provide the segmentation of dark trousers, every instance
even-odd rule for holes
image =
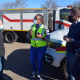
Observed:
[[[47,46],[41,47],[37,47],[39,48],[33,47],[31,45],[30,52],[30,60],[33,71],[37,72],[37,70],[39,75],[41,72],[43,60],[43,58],[47,48]]]
[[[0,80],[3,80],[2,75],[3,77],[3,73],[4,63],[4,56],[2,57],[0,57]]]
[[[80,80],[80,56],[77,56],[77,57],[74,64],[73,69],[73,74],[76,80]]]
[[[72,69],[74,65],[77,55],[77,53],[73,53],[68,51],[66,53],[66,68],[68,75],[68,80],[75,80],[75,79],[72,72],[73,70]]]

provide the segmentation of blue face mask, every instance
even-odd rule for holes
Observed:
[[[37,20],[35,18],[33,22],[35,24],[37,24]]]

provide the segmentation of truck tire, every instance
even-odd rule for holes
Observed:
[[[18,35],[14,32],[12,32],[14,36],[14,42],[16,42],[18,37]]]
[[[11,32],[5,32],[4,36],[4,40],[6,43],[10,43],[14,42],[14,34]]]
[[[63,59],[63,60],[60,67],[61,67],[61,70],[62,74],[66,80],[68,79],[68,75],[66,71],[66,59]]]

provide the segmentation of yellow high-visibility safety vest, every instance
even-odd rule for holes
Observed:
[[[36,47],[42,47],[47,45],[47,42],[39,38],[37,38],[35,37],[36,25],[32,25],[31,27],[33,32],[32,35],[31,42],[31,46]],[[46,37],[45,33],[44,33],[46,29],[46,27],[42,24],[39,29],[38,29],[36,33],[39,33],[40,32],[43,37]]]

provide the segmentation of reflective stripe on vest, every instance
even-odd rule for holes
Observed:
[[[32,40],[41,40],[42,42],[42,39],[38,38],[32,38]]]
[[[44,33],[45,28],[45,24],[42,31],[42,38]]]

